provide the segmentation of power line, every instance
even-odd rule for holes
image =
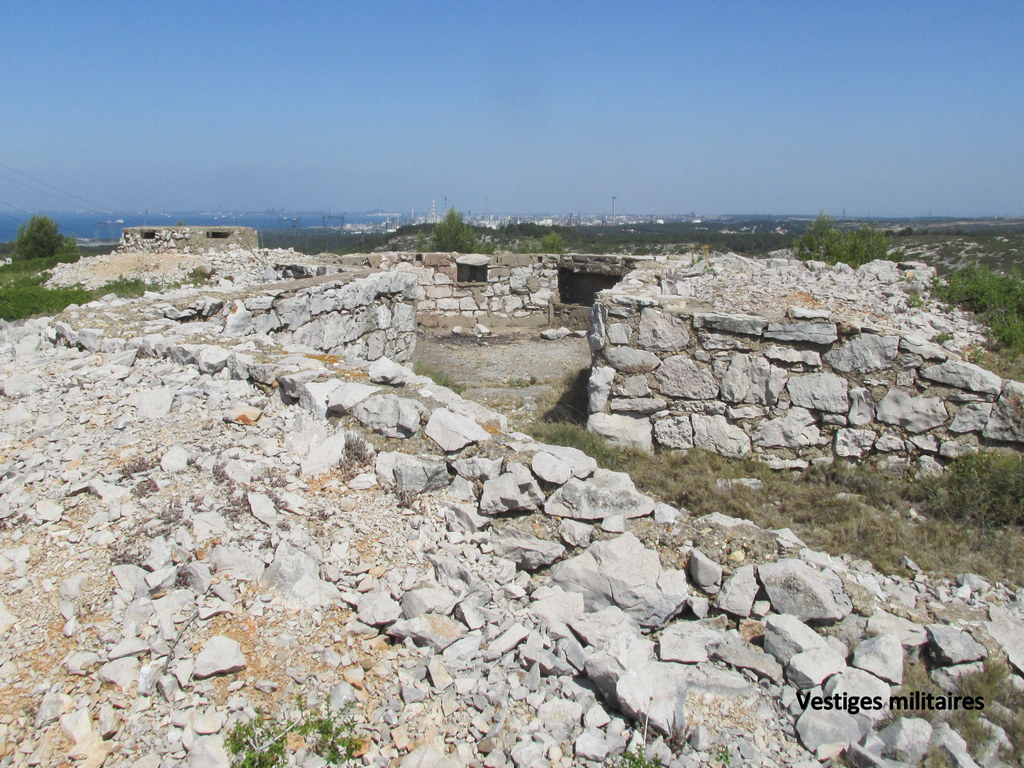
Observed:
[[[97,208],[102,212],[107,213],[114,213],[109,207],[63,190],[48,183],[27,174],[5,163],[0,162],[0,166],[8,169],[43,186],[61,193],[68,197],[75,199]]]
[[[32,213],[12,204],[6,202],[0,199],[0,205],[4,205],[23,214],[31,216]]]
[[[75,201],[64,198],[41,189],[36,188],[17,179],[12,178],[6,175],[0,174],[0,179],[5,179],[28,189],[38,194],[45,195],[58,201],[66,205],[70,204],[77,208],[82,208],[81,204]],[[85,209],[90,213],[97,214],[104,214],[109,212],[103,210],[92,208]]]

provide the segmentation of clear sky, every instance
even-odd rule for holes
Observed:
[[[13,182],[16,170],[104,207],[119,210],[263,209],[428,211],[432,200],[465,210],[504,212],[608,212],[615,194],[619,213],[840,213],[852,215],[1024,215],[1024,3],[1020,0],[816,1],[514,2],[308,2],[0,0],[0,211],[71,208]]]

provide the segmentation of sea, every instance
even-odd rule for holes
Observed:
[[[260,212],[232,212],[160,211],[95,213],[38,211],[40,215],[48,216],[58,222],[60,233],[74,237],[83,245],[113,243],[119,241],[123,227],[142,226],[165,226],[180,223],[199,226],[247,226],[262,230],[295,229],[331,227],[361,232],[384,231],[406,223],[409,217],[393,212],[375,211],[356,213],[268,211]],[[13,239],[17,226],[30,217],[9,215],[2,220],[3,230],[0,234],[0,240]]]

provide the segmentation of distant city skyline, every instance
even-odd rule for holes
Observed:
[[[720,4],[575,2],[380,4],[348,7],[318,0],[288,5],[257,2],[142,4],[120,0],[91,5],[63,0],[6,4],[0,35],[0,104],[0,229],[42,210],[121,211],[383,210],[426,215],[433,200],[437,210],[606,214],[632,215],[662,213],[812,215],[820,210],[853,216],[1024,216],[1024,13],[1020,1],[827,4],[740,1]]]

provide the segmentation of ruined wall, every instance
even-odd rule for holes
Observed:
[[[484,323],[498,320],[540,325],[550,323],[551,304],[557,300],[558,257],[544,254],[509,254],[401,253],[373,254],[370,261],[371,267],[383,270],[395,270],[415,275],[420,286],[417,298],[417,305],[421,323],[427,326],[449,326],[465,322],[470,319]]]
[[[371,255],[369,265],[374,269],[407,271],[417,275],[421,288],[418,298],[419,321],[426,326],[449,326],[473,319],[481,322],[496,321],[527,325],[551,324],[557,319],[560,324],[585,326],[588,309],[598,291],[613,285],[638,263],[652,257],[579,254],[479,254],[391,252]]]
[[[412,359],[416,341],[415,296],[417,285],[415,277],[406,273],[390,272],[355,278],[326,280],[296,287],[285,284],[255,287],[249,291],[224,295],[191,293],[182,299],[161,301],[144,310],[136,308],[136,313],[152,319],[144,325],[149,347],[161,344],[160,332],[154,333],[148,329],[159,325],[151,320],[158,318],[188,324],[196,341],[205,344],[225,344],[227,336],[238,342],[268,337],[274,341],[305,345],[317,351],[347,360],[376,360],[385,356],[401,363]],[[95,341],[75,337],[74,342],[101,349],[104,329],[88,329]],[[133,324],[121,322],[119,332],[133,334]]]
[[[179,226],[150,227],[146,226],[124,228],[118,248],[122,251],[137,252],[155,252],[178,251],[185,253],[204,252],[208,250],[256,250],[259,246],[258,234],[255,228],[235,226]]]
[[[923,471],[935,470],[943,461],[988,445],[1007,444],[1024,449],[1024,384],[1005,380],[916,335],[838,321],[826,311],[790,307],[784,318],[694,310],[687,298],[612,290],[603,292],[591,312],[589,337],[595,358],[589,384],[590,428],[612,438],[649,449],[654,445],[680,449],[697,447],[734,457],[754,455],[777,467],[804,467],[819,457],[876,458],[887,466],[914,463]]]

